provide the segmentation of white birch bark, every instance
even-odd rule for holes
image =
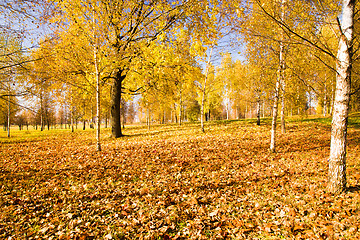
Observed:
[[[271,131],[270,147],[270,151],[273,152],[277,151],[276,150],[276,124],[278,112],[279,93],[280,84],[279,79],[277,79],[275,89],[274,100],[273,107]]]
[[[179,124],[181,127],[182,121],[182,92],[181,85],[179,90],[180,90],[179,108]]]
[[[92,21],[93,27],[93,54],[94,62],[96,89],[96,139],[97,151],[101,151],[100,135],[101,131],[101,126],[100,105],[100,74],[98,62],[98,54],[97,39],[95,25],[95,7],[93,7],[93,17]]]
[[[273,107],[272,120],[271,137],[270,142],[270,151],[272,152],[276,152],[276,124],[278,113],[278,109],[280,90],[280,84],[282,87],[282,93],[283,91],[281,102],[282,102],[281,115],[281,127],[283,134],[285,131],[285,122],[284,113],[285,103],[284,99],[285,87],[285,82],[283,77],[284,59],[284,45],[282,41],[280,41],[279,62],[279,66],[277,79],[275,89],[274,103]],[[281,20],[284,21],[285,15],[285,8],[284,8],[286,0],[282,0],[280,8],[281,8]]]
[[[286,132],[285,121],[285,89],[286,85],[284,75],[285,62],[284,57],[284,50],[283,35],[284,35],[282,32],[282,40],[280,43],[280,71],[279,75],[280,73],[279,79],[280,77],[281,91],[281,132],[284,134]],[[281,5],[281,21],[284,21],[285,17],[285,6],[286,0],[282,0]]]
[[[324,100],[323,107],[323,116],[326,117],[327,113],[327,87],[326,82],[325,83],[324,90],[324,98],[323,102]],[[325,82],[326,81],[326,77],[325,75]]]
[[[256,113],[257,117],[257,125],[260,126],[260,121],[261,107],[261,101],[260,97],[258,97],[257,104],[257,115]]]
[[[10,138],[10,125],[11,127],[10,121],[11,107],[10,103],[11,105],[10,96],[10,84],[9,82],[9,87],[8,102],[8,109],[7,124],[7,137]]]
[[[327,188],[329,192],[336,194],[342,192],[346,189],[346,154],[347,132],[348,115],[350,96],[351,77],[352,57],[352,43],[353,39],[354,17],[355,0],[342,0],[342,21],[341,28],[342,34],[339,41],[337,60],[337,67],[336,84],[334,104],[332,124],[331,137],[329,164],[329,175]]]
[[[101,125],[100,108],[100,74],[98,65],[97,50],[95,46],[94,48],[94,65],[95,69],[96,85],[96,121],[96,137],[97,147],[97,151],[101,151],[100,135],[101,131],[100,129]]]
[[[282,91],[281,98],[281,131],[284,135],[286,133],[285,116],[285,84],[285,80],[283,74],[283,66],[281,66],[282,70],[281,71],[281,77],[280,75],[281,83],[281,93]]]
[[[205,132],[204,127],[204,109],[205,105],[206,91],[208,77],[209,73],[209,69],[212,55],[213,49],[213,47],[211,47],[210,53],[208,59],[208,61],[206,63],[205,76],[204,83],[202,87],[202,92],[201,109],[201,114],[200,118],[201,122],[201,130],[203,133]]]

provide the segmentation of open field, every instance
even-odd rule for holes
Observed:
[[[125,129],[126,136],[120,139],[111,139],[108,130],[103,131],[102,152],[95,152],[94,130],[82,131],[56,130],[40,133],[33,130],[19,132],[14,130],[12,139],[6,139],[6,132],[0,132],[0,239],[247,239],[360,239],[360,140],[359,117],[350,118],[347,171],[349,190],[339,196],[333,196],[325,192],[327,176],[330,135],[329,119],[292,120],[288,122],[286,135],[278,134],[278,154],[268,153],[270,130],[269,120],[259,127],[254,120],[213,122],[206,125],[206,134],[201,133],[197,124],[154,126],[149,132],[145,126],[133,126]]]

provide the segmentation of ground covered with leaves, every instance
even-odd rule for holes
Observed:
[[[326,193],[327,169],[330,140],[330,126],[316,121],[289,122],[286,134],[279,134],[277,154],[268,153],[270,125],[257,126],[251,121],[234,121],[208,124],[206,134],[201,133],[197,124],[155,126],[150,131],[143,127],[132,127],[125,130],[126,136],[120,139],[110,139],[106,130],[103,135],[102,152],[95,152],[94,132],[77,132],[59,131],[47,136],[13,139],[0,138],[0,238],[7,239],[245,239],[360,239],[360,167],[359,154],[360,129],[350,128],[347,166],[349,190],[337,197]],[[26,131],[30,135],[36,133]]]

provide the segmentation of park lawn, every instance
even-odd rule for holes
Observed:
[[[124,129],[124,138],[112,139],[108,129],[102,131],[102,152],[96,152],[94,130],[81,131],[53,130],[41,133],[30,130],[26,133],[14,130],[11,138],[7,140],[5,132],[0,133],[0,238],[25,239],[198,239],[360,239],[360,131],[355,124],[351,125],[348,136],[349,142],[347,168],[349,191],[336,197],[326,193],[327,170],[330,140],[329,120],[299,120],[288,121],[286,134],[278,134],[277,154],[268,153],[270,130],[269,121],[257,127],[254,120],[211,122],[206,124],[206,134],[201,133],[198,124],[152,126],[149,131],[146,126],[131,126]],[[357,123],[359,119],[355,118],[349,121]]]

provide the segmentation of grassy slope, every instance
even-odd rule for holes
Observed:
[[[125,129],[126,138],[110,139],[108,130],[103,131],[103,152],[95,152],[94,131],[79,131],[71,134],[68,130],[39,133],[31,130],[26,133],[13,131],[13,137],[8,141],[5,131],[0,133],[0,210],[0,238],[13,236],[17,239],[36,237],[45,238],[103,238],[124,239],[144,238],[213,239],[218,238],[241,239],[249,238],[270,239],[302,237],[312,239],[329,237],[351,239],[360,239],[360,164],[358,160],[360,135],[358,115],[350,119],[348,158],[348,181],[350,188],[348,192],[335,197],[325,193],[327,174],[327,159],[329,151],[330,128],[328,119],[293,119],[288,122],[287,135],[279,135],[277,154],[268,154],[270,128],[269,119],[263,126],[257,127],[254,120],[214,122],[206,124],[207,133],[202,135],[197,124],[154,126],[149,132],[145,126],[136,126]]]

